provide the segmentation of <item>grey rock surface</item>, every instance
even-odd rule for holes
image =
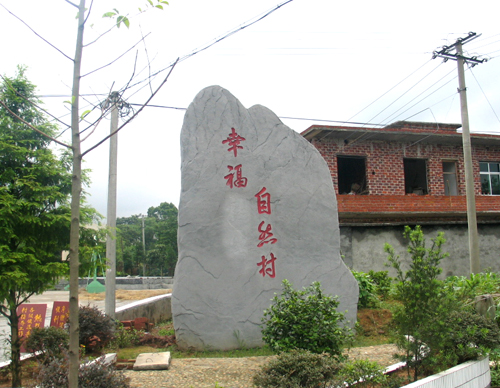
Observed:
[[[258,104],[247,110],[229,91],[213,85],[201,91],[187,109],[181,134],[181,158],[182,186],[179,210],[179,225],[178,236],[179,258],[175,273],[172,300],[172,310],[177,343],[181,348],[210,349],[231,349],[243,346],[253,347],[262,345],[260,325],[264,310],[269,307],[275,293],[280,293],[282,279],[288,279],[296,289],[308,286],[315,281],[320,281],[324,292],[339,296],[341,312],[347,310],[347,318],[354,324],[356,317],[358,294],[357,282],[340,258],[340,241],[336,197],[327,164],[316,149],[297,133],[285,126],[272,111]]]

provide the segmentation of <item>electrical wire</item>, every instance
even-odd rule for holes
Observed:
[[[492,105],[480,84],[470,66],[469,69],[479,87],[490,107],[493,112],[493,113],[497,119],[497,120],[500,124],[500,120],[494,109]]]

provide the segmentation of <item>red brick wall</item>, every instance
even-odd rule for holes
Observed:
[[[337,196],[338,206],[339,213],[352,212],[370,212],[375,213],[392,212],[396,213],[419,212],[466,212],[467,208],[465,196],[446,196],[416,195],[412,194],[403,196],[395,195],[382,196],[362,195],[341,195]],[[476,212],[500,212],[500,201],[498,196],[480,195],[476,197]]]
[[[338,195],[337,155],[352,156],[361,156],[366,158],[366,172],[369,195],[405,195],[403,158],[418,158],[427,160],[427,167],[428,195],[433,196],[443,196],[445,192],[442,167],[442,161],[457,161],[457,169],[458,191],[459,195],[465,195],[465,179],[462,147],[446,145],[420,143],[412,146],[402,143],[396,143],[361,141],[352,140],[348,145],[341,141],[329,140],[313,140],[312,144],[317,148],[328,164],[335,189]],[[480,196],[480,190],[479,161],[500,161],[500,147],[475,146],[472,151],[473,166],[475,177],[475,193]]]

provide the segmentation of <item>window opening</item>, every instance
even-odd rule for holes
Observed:
[[[444,161],[443,164],[443,175],[445,191],[445,195],[449,196],[450,195],[458,195],[458,190],[456,170],[456,162],[452,161]]]
[[[367,180],[366,177],[366,165],[364,157],[342,156],[337,156],[338,182],[338,190],[339,194],[368,194]]]
[[[500,163],[496,162],[480,162],[481,193],[488,195],[500,195]]]
[[[428,194],[427,179],[427,173],[426,160],[422,159],[404,159],[405,188],[405,193],[408,194],[414,193],[413,194],[423,195]]]

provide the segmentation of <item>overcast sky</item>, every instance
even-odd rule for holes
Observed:
[[[478,55],[490,60],[466,72],[471,132],[500,133],[500,31],[498,19],[498,0],[476,1],[450,0],[407,2],[393,0],[375,1],[293,0],[263,19],[205,50],[178,63],[166,84],[150,103],[156,106],[147,108],[119,133],[118,186],[118,216],[146,213],[148,208],[167,201],[178,205],[180,190],[180,158],[179,139],[185,110],[171,108],[186,108],[200,90],[211,85],[219,85],[227,89],[248,108],[256,104],[264,105],[281,117],[284,123],[298,133],[314,124],[338,125],[343,121],[373,124],[387,124],[400,120],[461,123],[456,62],[432,58],[432,52],[450,44],[472,31],[482,35],[464,46],[466,55]],[[95,0],[85,32],[85,42],[90,43],[114,24],[101,16],[114,8],[130,16],[130,29],[116,28],[84,49],[82,75],[91,72],[113,61],[136,44],[140,43],[110,66],[85,76],[82,81],[82,112],[98,105],[110,91],[122,89],[132,77],[132,88],[122,96],[130,104],[142,104],[165,77],[168,70],[159,73],[149,84],[143,80],[174,62],[258,18],[281,3],[276,0],[174,0],[162,11],[152,9],[137,16],[137,7],[146,8],[146,0]],[[36,85],[47,109],[69,124],[68,104],[72,80],[72,62],[37,36],[5,7],[67,56],[74,57],[76,32],[76,9],[63,0],[0,0],[0,35],[2,39],[0,73],[14,76],[18,63],[28,66],[28,78]],[[92,170],[88,201],[102,213],[106,215],[109,144],[105,143],[85,157],[85,167]],[[109,133],[109,119],[101,123],[83,144],[84,151]],[[60,138],[69,142],[68,130]]]

